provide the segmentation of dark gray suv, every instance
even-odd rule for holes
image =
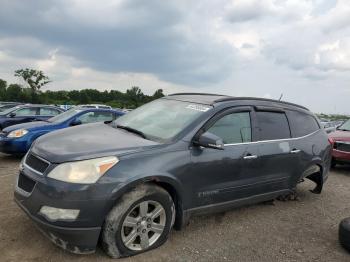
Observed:
[[[239,98],[207,94],[175,94],[151,102],[127,114],[111,123],[100,123],[75,127],[54,132],[39,138],[22,161],[15,191],[16,202],[54,243],[74,253],[88,253],[94,251],[99,239],[107,253],[113,257],[120,257],[134,255],[159,246],[165,242],[172,227],[179,229],[186,224],[191,215],[223,211],[237,206],[261,202],[292,194],[303,179],[308,178],[317,184],[312,192],[320,193],[327,178],[330,164],[330,145],[325,132],[311,112],[302,106],[274,100],[251,98]]]

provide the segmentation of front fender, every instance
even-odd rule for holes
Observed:
[[[116,199],[115,200],[119,199],[122,195],[141,184],[148,183],[162,184],[163,183],[167,184],[172,187],[175,191],[178,197],[181,198],[183,190],[181,186],[179,181],[175,178],[170,176],[164,175],[149,175],[151,176],[147,176],[140,178],[133,178],[123,183],[119,184],[117,188],[115,188],[112,194],[112,199]]]

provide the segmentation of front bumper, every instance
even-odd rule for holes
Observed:
[[[114,185],[102,184],[83,185],[79,184],[71,184],[55,180],[31,171],[24,167],[18,176],[14,195],[15,201],[35,223],[36,225],[52,242],[66,250],[74,253],[81,254],[91,253],[95,251],[98,241],[102,225],[106,216],[115,203],[111,198],[109,194]],[[50,221],[45,217],[39,213],[42,206],[48,206],[66,209],[79,209],[80,213],[76,220],[72,221],[56,220],[58,221]],[[20,184],[19,181],[20,176],[24,176],[31,184],[24,187],[23,177]]]
[[[85,254],[94,253],[98,240],[101,229],[101,227],[83,228],[70,228],[55,226],[44,222],[40,220],[31,214],[21,202],[21,201],[15,198],[15,201],[24,211],[32,220],[41,232],[52,242],[63,249],[71,252],[77,254]]]
[[[8,154],[24,154],[29,149],[27,141],[19,138],[19,139],[8,138],[6,137],[0,136],[0,152]]]

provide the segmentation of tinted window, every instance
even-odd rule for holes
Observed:
[[[207,131],[223,139],[224,144],[230,144],[246,142],[251,142],[251,129],[250,114],[247,112],[241,112],[239,113],[234,113],[226,115],[217,121],[214,125],[210,127]]]
[[[260,112],[260,111],[256,113],[257,115],[258,122],[259,128],[260,140],[272,140],[290,138],[290,131],[288,121],[286,116],[284,113],[270,112]]]
[[[313,116],[303,113],[295,111],[291,111],[289,112],[288,113],[288,118],[291,126],[292,136],[295,137],[299,137],[307,135],[314,132],[319,129],[319,126],[316,120]]]
[[[114,117],[112,113],[110,112],[88,112],[78,117],[78,121],[79,120],[83,123],[81,124],[90,123],[99,122],[110,121],[114,120]]]
[[[60,114],[61,112],[55,109],[51,108],[40,108],[39,114],[41,115],[48,116],[54,116]]]
[[[16,116],[31,116],[36,115],[37,108],[24,108],[20,109],[16,111],[15,112]]]

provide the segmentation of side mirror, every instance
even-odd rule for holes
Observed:
[[[9,114],[9,117],[12,118],[16,116],[16,114],[17,113],[13,112]]]
[[[70,126],[74,126],[81,125],[82,124],[81,120],[76,119],[70,123]]]
[[[207,148],[211,148],[215,149],[222,150],[224,149],[224,145],[223,140],[219,137],[209,132],[205,132],[199,137],[198,141],[195,142],[196,145],[201,146]]]

